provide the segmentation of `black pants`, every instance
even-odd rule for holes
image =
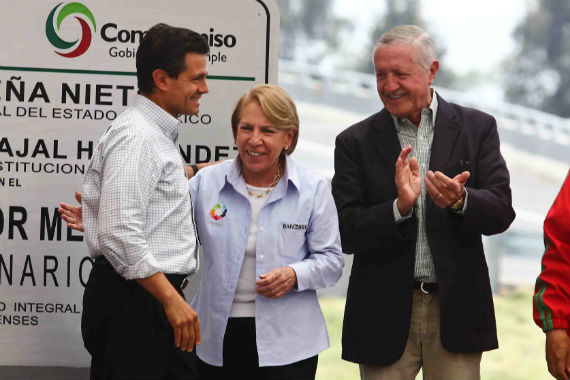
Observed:
[[[96,260],[88,280],[83,297],[82,332],[85,347],[92,356],[90,379],[134,379],[195,378],[195,356],[177,349],[174,344],[173,330],[164,313],[161,303],[143,288],[135,280],[127,281],[119,275],[102,256]],[[179,287],[184,275],[166,275],[170,282],[182,293]]]
[[[315,379],[318,356],[314,356],[291,364],[281,366],[259,367],[257,348],[256,343],[255,318],[229,318],[223,342],[223,368],[210,365],[197,358],[197,374],[200,379],[309,379]]]

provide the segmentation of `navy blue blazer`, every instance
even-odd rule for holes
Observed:
[[[332,183],[332,191],[338,211],[343,251],[354,256],[345,309],[342,340],[343,347],[342,358],[353,362],[376,365],[389,365],[400,358],[405,348],[410,324],[417,227],[415,216],[397,225],[393,213],[393,203],[397,196],[395,181],[395,164],[401,149],[392,117],[387,110],[383,110],[346,129],[336,138],[335,159],[335,173]],[[467,169],[471,175],[466,184],[468,203],[463,216],[435,206],[430,197],[426,197],[426,230],[438,280],[441,311],[441,340],[444,347],[451,352],[481,352],[498,347],[494,309],[489,277],[481,237],[506,231],[516,215],[512,207],[509,174],[499,148],[499,139],[495,118],[480,111],[447,102],[438,96],[438,106],[430,159],[430,170],[442,172],[451,178]]]

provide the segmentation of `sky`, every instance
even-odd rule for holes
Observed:
[[[515,53],[516,46],[512,34],[514,29],[526,13],[528,4],[532,4],[532,0],[480,0],[476,1],[448,0],[421,0],[422,16],[436,36],[435,45],[443,42],[447,49],[444,61],[459,74],[464,74],[474,70],[492,74],[499,69],[500,63],[507,57]],[[360,40],[367,44],[372,25],[379,14],[383,14],[385,10],[384,2],[379,0],[335,0],[334,11],[339,16],[345,17],[353,21],[355,28],[351,45]]]

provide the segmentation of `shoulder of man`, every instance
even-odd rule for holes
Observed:
[[[143,113],[131,107],[129,107],[116,118],[110,125],[100,139],[98,146],[101,152],[104,157],[116,151],[128,149],[139,149],[146,146],[147,158],[153,157],[157,162],[163,161],[164,157],[160,154],[161,148],[165,146],[166,138],[156,123],[156,122],[150,119]]]
[[[385,118],[389,121],[390,115],[386,109],[382,109],[382,110],[352,125],[348,127],[336,137],[340,139],[351,138],[361,138],[367,135],[370,129],[374,126],[379,126],[381,120]]]
[[[477,109],[467,106],[463,106],[458,104],[445,101],[440,95],[438,98],[438,117],[440,112],[445,116],[454,119],[459,123],[463,123],[467,121],[477,120],[490,121],[494,120],[493,116],[487,113]]]
[[[161,139],[164,135],[161,131],[157,123],[142,112],[133,107],[129,107],[118,116],[110,125],[105,134],[110,136],[129,136],[132,138],[139,138],[147,142],[152,145],[157,139]]]

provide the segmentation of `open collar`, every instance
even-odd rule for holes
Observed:
[[[295,190],[299,191],[300,187],[300,179],[297,167],[293,160],[288,156],[285,157],[285,170],[281,179],[269,195],[268,203],[280,199],[284,197],[290,184]],[[226,180],[222,185],[221,192],[225,185],[230,185],[236,191],[247,198],[249,196],[243,176],[241,173],[241,163],[238,156],[228,167],[226,175]]]

